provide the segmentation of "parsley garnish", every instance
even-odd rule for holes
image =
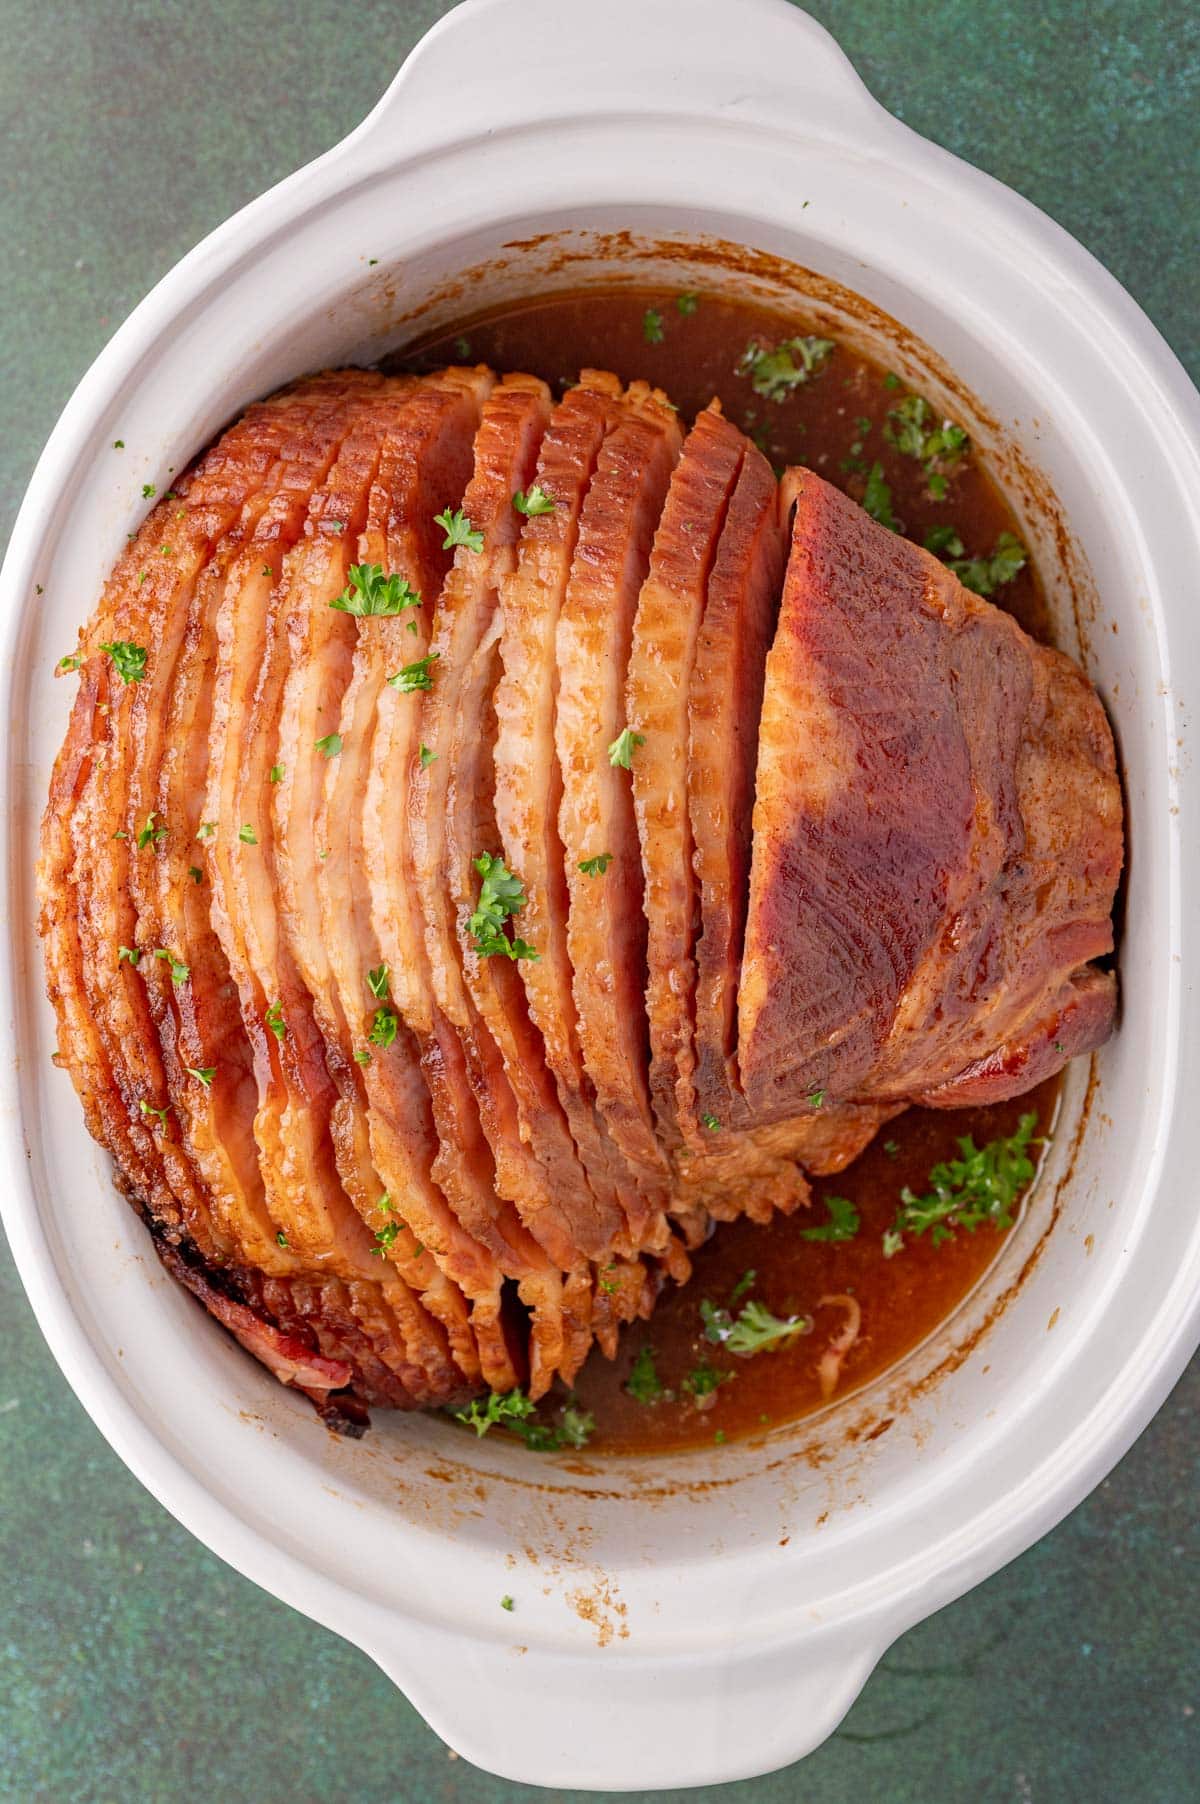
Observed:
[[[145,824],[139,831],[136,838],[136,843],[139,850],[145,848],[148,844],[160,842],[166,836],[167,830],[165,825],[156,825],[157,815],[156,811],[152,811],[148,814]]]
[[[827,1195],[824,1199],[829,1218],[823,1225],[800,1230],[800,1238],[814,1242],[838,1243],[852,1239],[857,1235],[860,1224],[859,1213],[850,1199]]]
[[[190,967],[178,959],[168,949],[160,948],[155,951],[154,957],[169,964],[172,982],[177,985],[181,985],[187,981],[190,975]]]
[[[636,749],[645,743],[644,736],[637,733],[627,726],[607,748],[607,753],[610,765],[627,769],[631,768],[633,754]]]
[[[400,1225],[395,1222],[390,1222],[375,1233],[374,1237],[376,1244],[371,1250],[372,1254],[382,1258],[395,1242],[400,1232]]]
[[[286,1037],[287,1029],[283,1015],[281,1001],[277,1000],[269,1006],[264,1018],[265,1024],[278,1041],[282,1041]]]
[[[201,1068],[184,1067],[187,1073],[199,1081],[206,1089],[211,1088],[216,1069],[215,1067]]]
[[[601,875],[605,873],[612,859],[612,853],[604,853],[594,857],[580,861],[578,867],[583,874],[591,876]]]
[[[701,1115],[701,1122],[704,1127],[713,1133],[721,1130],[721,1122],[714,1114],[707,1112]]]
[[[357,617],[389,617],[398,615],[406,609],[422,606],[422,597],[397,573],[385,575],[381,566],[372,564],[350,566],[348,586],[328,603],[330,607]]]
[[[272,785],[279,783],[283,778],[285,774],[285,766],[281,763],[277,763],[271,767],[269,774],[269,780]]]
[[[772,349],[753,342],[746,349],[735,368],[735,375],[750,378],[755,393],[772,402],[781,401],[823,369],[835,346],[834,341],[808,336],[788,338]]]
[[[704,1359],[686,1375],[682,1383],[683,1390],[695,1398],[711,1395],[723,1385],[731,1381],[736,1377],[735,1373],[719,1369]]]
[[[376,1011],[368,1037],[371,1043],[385,1049],[391,1046],[395,1040],[398,1028],[398,1016],[392,1008],[382,1007]]]
[[[276,1235],[277,1244],[282,1248],[287,1248],[289,1244],[287,1236],[283,1230],[279,1230]]]
[[[113,440],[113,449],[121,449],[125,448],[125,441],[122,439]]]
[[[1013,579],[1026,564],[1027,556],[1025,549],[1012,533],[1005,531],[1000,534],[990,558],[963,558],[952,555],[947,564],[963,585],[982,597],[989,597],[1000,587]]]
[[[534,1414],[536,1406],[517,1388],[507,1393],[490,1392],[482,1408],[478,1399],[473,1400],[466,1409],[452,1411],[454,1417],[474,1429],[481,1439],[494,1426],[510,1427]]]
[[[252,845],[258,844],[256,832],[252,826],[248,824],[243,824],[239,829],[238,840],[245,844]]]
[[[512,497],[513,507],[520,513],[528,517],[544,515],[555,510],[556,501],[539,486],[535,484],[527,491],[518,490]]]
[[[198,867],[193,865],[189,867],[189,875],[194,882],[198,884],[203,881],[203,871]]]
[[[116,670],[125,685],[140,681],[145,675],[147,652],[146,648],[127,641],[102,642],[99,649],[109,655]]]
[[[714,1344],[722,1345],[731,1353],[744,1357],[789,1344],[796,1338],[812,1331],[812,1318],[807,1316],[792,1316],[782,1319],[774,1315],[765,1305],[753,1300],[747,1302],[735,1318],[728,1309],[719,1309],[705,1298],[700,1305],[700,1314],[704,1324],[705,1338]]]
[[[150,482],[142,484],[142,494],[143,498],[148,499],[153,498],[156,493],[156,485]]]
[[[80,656],[73,654],[68,654],[60,658],[56,667],[58,671],[69,672],[78,671],[82,666],[82,660]]]
[[[139,1109],[144,1118],[156,1118],[164,1124],[169,1110],[169,1105],[161,1108],[155,1107],[144,1099],[139,1099]]]
[[[314,742],[314,749],[323,753],[328,760],[339,754],[343,748],[343,742],[341,734],[334,732]]]
[[[653,308],[647,308],[643,315],[643,336],[646,344],[658,344],[664,341],[664,326],[661,312]]]
[[[118,949],[118,965],[122,962],[128,961],[132,967],[136,968],[142,956],[142,950],[138,948],[132,948],[121,945]]]
[[[389,978],[389,967],[385,962],[378,967],[369,969],[366,975],[366,983],[371,993],[377,1000],[384,1001],[388,998]]]
[[[736,1302],[752,1288],[756,1280],[756,1271],[752,1268],[746,1271],[735,1285],[730,1295],[730,1305]]]
[[[676,297],[676,307],[681,316],[689,317],[695,314],[699,305],[699,295],[693,291],[685,291]]]
[[[1036,1114],[1032,1112],[1021,1115],[1017,1132],[977,1148],[971,1136],[958,1138],[960,1158],[938,1163],[929,1174],[929,1190],[919,1197],[906,1185],[901,1192],[901,1203],[884,1251],[889,1257],[899,1250],[902,1236],[929,1233],[933,1246],[952,1238],[958,1227],[971,1231],[985,1222],[1001,1230],[1013,1226],[1013,1209],[1025,1186],[1033,1179],[1036,1169],[1027,1149],[1035,1143]]]
[[[506,1611],[511,1612],[515,1609],[513,1596],[506,1594],[500,1601],[500,1607]]]
[[[890,1139],[883,1143],[883,1150],[886,1156],[892,1159],[898,1157],[900,1149],[898,1143],[894,1139]]]
[[[935,499],[942,499],[946,492],[946,481],[938,467],[956,463],[970,447],[970,440],[964,429],[946,419],[938,423],[932,406],[921,395],[909,394],[889,410],[883,430],[884,438],[902,454],[921,462],[926,474],[930,491]]]
[[[432,689],[432,665],[440,656],[437,652],[428,654],[423,658],[404,667],[399,671],[386,679],[388,685],[403,693]]]
[[[202,822],[197,831],[196,838],[205,840],[213,838],[216,833],[216,823],[212,822]]]
[[[649,1405],[659,1400],[663,1393],[663,1387],[656,1370],[654,1349],[646,1344],[638,1352],[633,1362],[629,1377],[624,1387],[628,1395],[640,1404]]]
[[[466,926],[480,957],[499,955],[515,960],[522,958],[536,960],[540,955],[531,945],[516,937],[509,939],[504,932],[504,923],[520,911],[526,900],[522,882],[505,867],[503,859],[485,852],[476,857],[473,862],[482,879],[478,903]]]
[[[442,549],[449,549],[462,545],[479,554],[483,550],[484,540],[482,531],[473,528],[467,515],[460,509],[452,513],[447,509],[435,516],[435,523],[441,526],[446,534]]]
[[[824,1104],[826,1093],[824,1089],[816,1089],[808,1095],[807,1100],[810,1106],[816,1109],[821,1108]]]
[[[438,755],[422,742],[419,749],[419,761],[422,769],[427,769],[436,759]]]
[[[353,1055],[355,1062],[364,1067],[371,1064],[372,1060],[372,1055],[365,1049],[359,1049],[354,1051]]]
[[[562,1409],[558,1427],[529,1420],[535,1413],[535,1404],[518,1388],[505,1394],[491,1392],[484,1403],[474,1399],[467,1409],[453,1411],[454,1418],[473,1428],[479,1437],[486,1435],[493,1426],[501,1426],[518,1435],[530,1449],[537,1451],[555,1451],[565,1447],[582,1448],[595,1428],[593,1416],[569,1403]]]
[[[868,474],[862,504],[865,511],[881,525],[894,532],[899,532],[899,525],[892,510],[892,492],[884,477],[881,463],[876,460]]]

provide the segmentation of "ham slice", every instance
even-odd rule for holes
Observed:
[[[627,723],[623,690],[638,598],[647,573],[653,536],[682,439],[675,413],[656,390],[635,383],[625,396],[619,419],[603,443],[581,513],[577,540],[556,634],[558,690],[555,736],[563,787],[558,818],[569,892],[568,947],[581,1051],[608,1132],[654,1198],[666,1200],[667,1164],[655,1135],[650,1104],[644,1012],[646,923],[641,905],[642,873],[628,769],[611,761],[623,733],[637,733],[637,723]],[[581,867],[598,857],[610,861],[600,880]]]
[[[583,1061],[568,948],[569,891],[558,821],[563,786],[554,739],[558,683],[556,635],[578,536],[581,513],[604,441],[619,417],[620,383],[606,373],[587,370],[554,410],[541,444],[535,485],[555,502],[552,510],[526,519],[513,572],[502,583],[501,670],[494,697],[497,720],[493,779],[496,822],[508,867],[520,873],[525,893],[521,932],[539,950],[539,959],[518,964],[531,1015],[592,1192],[599,1208],[620,1208],[627,1224],[627,1246],[663,1246],[666,1222],[653,1215],[637,1181],[605,1129]]]
[[[723,418],[715,401],[695,422],[672,475],[637,607],[626,684],[626,716],[647,743],[631,763],[631,779],[644,879],[648,979],[645,1003],[651,1048],[650,1086],[659,1139],[675,1153],[683,1144],[679,1118],[693,1118],[695,979],[693,947],[698,901],[693,869],[693,840],[688,801],[689,691],[714,557],[748,441]]]

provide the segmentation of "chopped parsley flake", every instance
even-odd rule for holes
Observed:
[[[719,1119],[713,1114],[709,1112],[705,1112],[701,1117],[701,1122],[703,1126],[711,1132],[716,1132],[720,1131],[722,1125]]]
[[[205,840],[213,838],[216,833],[216,823],[212,822],[202,822],[197,831],[196,838]]]
[[[328,760],[336,756],[343,750],[343,741],[340,733],[335,732],[320,738],[314,742],[314,749],[323,753]]]
[[[185,1067],[187,1073],[201,1083],[204,1088],[211,1088],[216,1071],[216,1067],[198,1068]]]
[[[504,1610],[510,1612],[514,1611],[514,1598],[507,1594],[500,1599],[500,1607]]]
[[[612,859],[612,854],[607,852],[579,862],[578,868],[585,875],[594,877],[605,873]]]
[[[810,1106],[816,1109],[821,1108],[824,1104],[826,1093],[824,1089],[816,1089],[808,1095],[807,1100]]]
[[[849,1199],[836,1196],[826,1196],[824,1200],[829,1219],[822,1225],[801,1230],[800,1238],[813,1242],[840,1243],[854,1238],[858,1232],[860,1224],[859,1212]]]
[[[446,534],[442,549],[449,549],[462,545],[476,553],[482,552],[484,543],[483,532],[473,528],[469,519],[461,509],[452,512],[448,509],[435,516],[435,523],[442,527]]]
[[[128,641],[102,642],[100,650],[109,655],[116,670],[125,685],[140,681],[145,675],[147,652],[146,648]]]
[[[277,1244],[282,1248],[286,1248],[290,1245],[286,1234],[283,1230],[279,1230],[276,1235]]]
[[[548,514],[554,511],[557,502],[539,486],[535,484],[527,491],[518,490],[512,497],[513,505],[516,511],[528,517],[533,517]]]
[[[371,1064],[372,1060],[372,1055],[367,1049],[357,1049],[353,1055],[355,1062],[364,1067]]]
[[[440,654],[434,652],[406,666],[385,680],[390,686],[402,693],[407,693],[432,689],[432,666]]]
[[[375,1256],[384,1257],[386,1253],[394,1244],[400,1233],[400,1225],[395,1222],[390,1222],[374,1233],[376,1245],[370,1250]]]
[[[664,325],[662,313],[654,308],[647,308],[643,315],[643,338],[647,344],[658,344],[664,341]]]
[[[637,733],[627,726],[607,748],[607,754],[611,766],[627,769],[631,768],[633,754],[636,749],[645,743],[644,736]]]
[[[683,1380],[682,1387],[686,1393],[697,1399],[711,1395],[723,1385],[731,1381],[736,1377],[735,1373],[722,1370],[707,1360],[703,1360],[688,1373]]]
[[[283,1016],[281,1001],[277,1000],[269,1006],[264,1018],[265,1024],[277,1040],[281,1042],[286,1037],[287,1027]]]
[[[951,555],[947,563],[963,586],[983,597],[991,596],[998,588],[1011,581],[1027,563],[1027,555],[1025,549],[1014,535],[1006,531],[1000,534],[990,558],[965,558]]]
[[[143,498],[148,499],[153,498],[156,493],[156,485],[152,483],[146,483],[142,485],[142,494]]]
[[[436,759],[438,755],[422,742],[419,749],[419,761],[422,769],[427,769]]]
[[[136,968],[140,961],[142,954],[142,948],[132,948],[121,945],[118,949],[118,965],[122,962],[128,962],[132,967]]]
[[[281,763],[277,763],[271,767],[269,774],[269,780],[271,784],[277,784],[282,780],[285,774],[285,766]]]
[[[177,985],[181,985],[187,981],[190,976],[190,967],[181,961],[168,949],[160,948],[155,951],[154,957],[169,964],[172,982]]]
[[[772,402],[782,402],[797,388],[822,371],[835,347],[834,341],[809,336],[788,338],[772,349],[755,342],[748,345],[735,369],[736,376],[749,377],[755,393]]]
[[[663,1387],[656,1370],[654,1349],[647,1344],[639,1350],[633,1362],[629,1377],[624,1387],[628,1395],[640,1404],[649,1405],[659,1400],[663,1393]]]
[[[136,838],[136,843],[139,850],[150,844],[159,842],[166,837],[167,829],[165,825],[157,825],[157,811],[152,811],[148,814],[145,824],[139,831]]]
[[[1036,1142],[1037,1115],[1031,1112],[1021,1115],[1016,1134],[994,1140],[979,1149],[970,1135],[958,1138],[959,1158],[936,1164],[929,1174],[929,1191],[919,1196],[905,1185],[891,1234],[892,1247],[883,1249],[889,1257],[899,1250],[904,1235],[920,1236],[928,1231],[933,1246],[950,1239],[959,1227],[971,1232],[986,1222],[1001,1230],[1013,1226],[1013,1210],[1023,1190],[1036,1173],[1028,1148]]]
[[[524,908],[526,897],[521,881],[508,870],[502,858],[485,852],[477,856],[473,862],[482,879],[477,906],[469,918],[467,928],[479,957],[500,955],[514,960],[523,958],[535,960],[540,956],[533,947],[518,937],[508,938],[504,931],[504,923]]]
[[[920,462],[930,480],[930,488],[936,499],[944,497],[946,485],[938,467],[955,464],[971,447],[966,431],[949,420],[938,421],[931,404],[920,395],[908,394],[889,410],[883,429],[883,437],[902,454]]]
[[[169,1109],[169,1105],[165,1107],[155,1107],[144,1099],[139,1099],[139,1110],[144,1118],[157,1118],[161,1123],[165,1123]]]
[[[387,1048],[393,1044],[398,1030],[398,1017],[395,1011],[388,1007],[382,1007],[376,1011],[368,1037],[371,1043],[382,1048]]]
[[[736,1317],[727,1309],[720,1309],[704,1298],[699,1306],[706,1339],[738,1356],[745,1357],[790,1344],[796,1338],[811,1332],[813,1324],[810,1316],[790,1316],[785,1319],[775,1316],[765,1305],[753,1300],[746,1302]]]
[[[122,439],[117,439],[112,442],[112,448],[117,449],[125,449],[125,441]]]
[[[258,844],[256,832],[252,826],[248,824],[243,824],[239,829],[238,840],[245,844],[252,845]]]
[[[68,654],[59,659],[56,669],[65,672],[76,672],[82,667],[82,660],[78,655]]]
[[[699,305],[699,295],[693,291],[684,291],[676,297],[676,307],[681,316],[690,317],[696,313]]]
[[[595,1426],[593,1416],[569,1403],[561,1410],[558,1426],[553,1426],[533,1420],[536,1408],[532,1401],[518,1388],[506,1393],[491,1392],[485,1401],[475,1400],[466,1409],[453,1411],[455,1419],[474,1429],[479,1437],[485,1436],[493,1426],[500,1426],[519,1436],[531,1450],[544,1452],[560,1450],[564,1447],[581,1448],[586,1444]]]
[[[332,608],[360,618],[397,616],[407,609],[422,606],[422,598],[403,577],[394,573],[385,575],[381,566],[372,564],[360,564],[350,566],[348,586],[328,604]]]
[[[200,868],[193,865],[189,867],[189,875],[194,882],[198,884],[203,881],[203,872]]]
[[[389,967],[385,962],[378,967],[369,969],[366,975],[367,986],[373,996],[378,1000],[382,1001],[387,999],[389,986]]]
[[[899,525],[892,509],[892,490],[884,478],[881,462],[875,461],[868,474],[862,502],[863,507],[870,517],[889,530],[899,532]]]

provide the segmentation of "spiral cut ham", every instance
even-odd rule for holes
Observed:
[[[951,1108],[1018,1095],[1109,1035],[1114,1017],[1111,910],[1123,852],[1112,736],[1082,673],[806,469],[777,484],[761,453],[711,405],[687,432],[662,393],[591,370],[556,404],[539,380],[474,368],[413,377],[329,371],[251,407],[154,508],[119,558],[73,658],[79,688],[51,783],[39,869],[41,925],[61,1063],[169,1271],[267,1369],[353,1432],[370,1406],[432,1407],[519,1385],[540,1397],[689,1272],[688,1252],[721,1220],[804,1206],[807,1174],[839,1171],[905,1105]]]

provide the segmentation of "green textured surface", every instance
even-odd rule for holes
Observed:
[[[257,1804],[421,1804],[432,1799],[487,1804],[552,1796],[487,1778],[448,1753],[364,1657],[260,1593],[199,1547],[128,1476],[75,1403],[46,1351],[8,1264],[0,1270],[0,1550],[0,1798],[17,1801],[255,1799]],[[0,75],[0,386],[0,530],[7,530],[36,452],[79,376],[128,310],[192,243],[244,201],[334,141],[361,118],[441,4],[245,0],[109,4],[2,0]],[[1054,1533],[990,1582],[905,1637],[875,1674],[838,1735],[800,1768],[719,1792],[733,1804],[1028,1804],[1189,1804],[1200,1795],[1196,1417],[1200,1369],[1197,1364],[1114,1475]],[[832,28],[879,98],[909,123],[1024,192],[1081,238],[1131,288],[1195,375],[1200,371],[1200,11],[1191,3],[1004,4],[999,0],[830,0],[809,9]]]

